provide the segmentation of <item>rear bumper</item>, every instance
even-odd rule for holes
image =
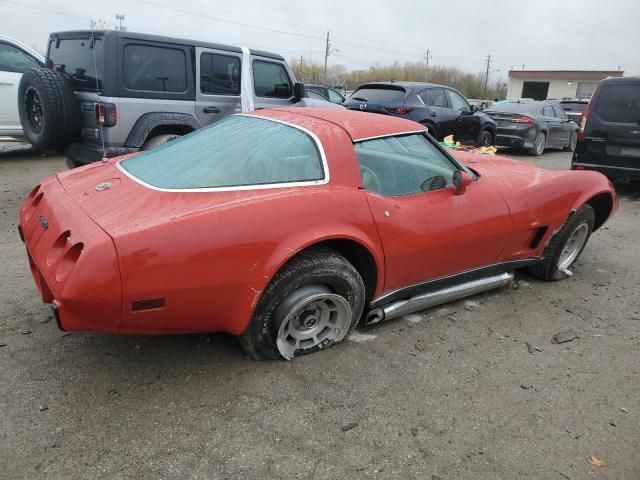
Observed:
[[[597,171],[612,179],[623,179],[640,180],[640,168],[612,166],[588,163],[576,162],[571,165],[571,170],[588,170]]]
[[[56,320],[62,330],[84,330],[117,333],[121,323],[121,282],[117,256],[112,239],[88,216],[80,209],[66,192],[56,177],[50,177],[33,190],[24,203],[20,213],[19,232],[25,243],[31,273],[44,303],[53,304],[55,311]]]
[[[520,136],[516,135],[507,135],[498,133],[496,136],[495,141],[496,146],[510,147],[515,148],[533,148],[533,141],[530,141]]]
[[[66,165],[70,168],[74,168],[89,164],[103,159],[103,151],[101,145],[89,143],[73,143],[66,148],[64,153]],[[139,148],[129,147],[125,147],[105,146],[105,150],[106,158],[111,158],[139,151]]]

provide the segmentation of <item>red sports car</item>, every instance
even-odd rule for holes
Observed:
[[[31,270],[44,302],[53,304],[59,326],[65,330],[87,330],[123,334],[157,334],[224,331],[237,335],[246,352],[255,359],[288,358],[338,344],[359,322],[370,324],[509,283],[515,269],[528,267],[533,274],[548,281],[566,278],[592,232],[602,226],[618,206],[611,183],[599,173],[582,171],[548,171],[506,158],[449,151],[441,148],[420,124],[397,118],[342,110],[312,109],[279,109],[234,116],[147,152],[123,157],[54,175],[33,189],[20,212],[20,233],[26,244]]]

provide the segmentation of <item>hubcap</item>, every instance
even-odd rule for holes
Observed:
[[[540,134],[536,138],[536,152],[539,156],[540,155],[544,152],[544,147],[545,139],[544,135]]]
[[[315,348],[323,348],[342,340],[348,332],[352,314],[350,305],[342,296],[331,293],[316,293],[299,298],[296,291],[289,296],[296,299],[296,302],[289,307],[286,312],[276,311],[276,321],[279,315],[284,315],[277,334],[276,343],[280,354],[286,359],[291,359],[296,355]],[[280,305],[287,305],[287,298]]]
[[[561,253],[558,262],[558,269],[561,271],[568,269],[578,257],[588,238],[589,228],[588,224],[586,222],[580,224],[571,234],[567,240]]]

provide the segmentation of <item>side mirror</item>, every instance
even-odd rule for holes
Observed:
[[[478,111],[478,107],[474,104],[470,105],[470,110],[471,114],[476,113]]]
[[[473,179],[469,174],[465,172],[460,170],[456,170],[453,174],[453,184],[459,193],[464,193],[466,187],[472,183]]]
[[[306,97],[306,93],[305,86],[303,83],[296,82],[294,85],[293,94],[294,99],[293,97],[294,102],[299,102],[301,99]]]

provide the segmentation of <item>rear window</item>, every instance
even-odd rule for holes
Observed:
[[[252,187],[296,182],[317,182],[325,177],[321,155],[314,139],[307,133],[297,128],[277,122],[255,117],[235,115],[215,123],[210,126],[120,162],[119,166],[134,177],[151,186],[164,189],[182,189]]]
[[[602,86],[599,91],[594,111],[597,115],[605,121],[609,122],[638,124],[640,121],[640,83],[632,84],[611,84]]]
[[[134,90],[178,92],[183,92],[187,90],[187,78],[185,54],[182,50],[171,48],[132,44],[127,44],[123,50],[123,64],[124,84],[127,89]]]
[[[540,107],[540,103],[527,103],[505,102],[498,102],[491,105],[491,106],[484,110],[484,112],[495,112],[518,113],[535,113]]]
[[[561,102],[560,104],[562,108],[566,111],[575,112],[582,112],[586,109],[587,103],[577,102]]]
[[[54,39],[50,40],[47,64],[48,68],[56,68],[69,74],[72,78],[75,90],[94,91],[102,89],[104,74],[104,56],[103,41],[96,37],[94,41],[90,36],[83,38],[62,39],[58,40]]]
[[[392,104],[403,103],[405,95],[405,90],[386,88],[362,88],[353,93],[350,98],[354,100],[373,103],[390,103]]]

